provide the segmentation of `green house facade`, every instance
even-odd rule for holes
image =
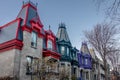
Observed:
[[[57,46],[58,50],[61,55],[60,62],[60,68],[63,68],[64,71],[67,72],[68,75],[66,75],[70,78],[68,79],[71,80],[71,79],[73,75],[77,78],[78,76],[78,71],[77,73],[78,69],[77,71],[78,67],[77,53],[77,49],[72,47],[72,45],[69,38],[66,27],[64,23],[63,23],[59,24],[59,26],[58,31],[56,36],[57,40]]]

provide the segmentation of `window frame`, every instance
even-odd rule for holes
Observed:
[[[70,50],[68,46],[67,49],[67,56],[69,56]]]
[[[26,56],[26,61],[27,59],[26,64],[26,75],[36,74],[38,70],[39,66],[38,63],[39,65],[39,58],[38,58],[31,56]],[[30,64],[28,58],[30,58],[31,59]],[[37,64],[37,65],[36,66],[36,64]],[[33,72],[33,70],[34,70],[34,71]]]
[[[65,53],[65,47],[63,46],[61,46],[61,54],[64,55]]]
[[[32,69],[33,57],[31,56],[26,56],[26,61],[27,59],[26,66],[26,75],[28,75],[32,74]],[[28,58],[32,60],[30,62],[29,64]]]
[[[31,39],[31,47],[36,49],[37,47],[37,32],[33,31],[32,30]],[[35,36],[35,41],[34,38],[34,34]]]
[[[47,44],[48,46],[46,47],[50,50],[53,50],[53,44],[52,40],[48,39]]]
[[[85,58],[85,65],[88,65],[88,60],[89,59]]]

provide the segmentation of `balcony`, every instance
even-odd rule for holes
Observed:
[[[43,57],[48,57],[50,59],[55,60],[59,60],[61,55],[57,52],[55,51],[57,50],[47,49],[43,49]]]

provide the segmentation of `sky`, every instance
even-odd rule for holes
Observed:
[[[94,2],[92,1],[94,0],[30,0],[31,1],[34,3],[37,3],[38,13],[40,17],[42,24],[43,22],[44,28],[44,29],[48,29],[50,24],[51,28],[51,29],[54,33],[56,36],[57,31],[59,26],[57,25],[62,22],[66,24],[67,31],[71,42],[73,46],[80,50],[82,41],[85,41],[84,33],[82,33],[86,30],[90,30],[98,23],[104,22],[103,21],[105,16],[104,15],[104,10],[100,10],[98,11]],[[1,0],[0,5],[0,26],[1,26],[15,19],[19,12],[22,6],[23,2],[24,1],[29,1],[29,0]]]

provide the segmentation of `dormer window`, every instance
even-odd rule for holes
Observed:
[[[31,41],[31,46],[35,48],[37,47],[37,34],[34,30],[32,33],[32,34],[31,38],[32,36]]]
[[[53,49],[52,45],[52,41],[50,40],[48,40],[48,49],[51,50]]]

